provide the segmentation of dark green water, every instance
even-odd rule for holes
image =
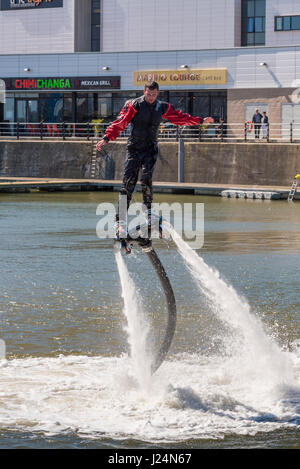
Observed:
[[[205,203],[205,235],[203,248],[198,251],[207,264],[218,270],[222,278],[247,300],[252,315],[258,318],[265,334],[276,346],[271,374],[258,355],[245,359],[242,334],[214,311],[196,287],[173,243],[155,242],[174,289],[178,312],[177,330],[168,360],[154,377],[150,389],[139,389],[130,377],[129,348],[118,273],[110,240],[99,240],[96,235],[96,209],[99,203],[116,201],[117,193],[0,194],[0,252],[1,258],[0,303],[1,338],[7,343],[6,361],[0,362],[0,448],[292,448],[299,447],[300,397],[300,204],[281,201],[253,201],[194,196],[155,196],[155,202]],[[166,311],[163,294],[150,267],[137,249],[126,261],[129,271],[144,299],[144,305],[156,336],[164,329]],[[275,362],[281,351],[284,365]],[[259,345],[261,340],[259,327],[256,338]],[[274,350],[270,344],[270,357]]]

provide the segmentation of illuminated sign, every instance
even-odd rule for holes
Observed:
[[[133,73],[133,85],[138,86],[144,86],[145,83],[151,81],[155,81],[160,85],[165,85],[170,86],[179,85],[183,86],[190,85],[219,85],[227,83],[227,69],[185,69],[183,70],[165,70],[135,71]]]
[[[86,89],[90,90],[95,89],[120,89],[120,84],[121,80],[119,76],[112,77],[106,76],[104,77],[82,77],[73,79],[73,85],[74,89]]]
[[[22,9],[51,8],[63,7],[63,0],[0,0],[0,10],[18,10]]]
[[[110,77],[104,76],[106,77],[61,77],[39,78],[8,78],[4,79],[7,90],[33,90],[37,91],[50,90],[87,90],[110,89],[120,89],[120,76]]]
[[[70,79],[23,79],[21,78],[14,80],[14,87],[17,91],[17,89],[23,89],[21,90],[28,89],[71,89],[71,83]]]

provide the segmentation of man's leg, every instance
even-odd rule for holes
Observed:
[[[117,236],[118,234],[119,225],[125,226],[125,220],[122,220],[121,207],[120,201],[121,197],[126,197],[126,210],[128,210],[135,187],[137,182],[140,165],[140,160],[138,155],[130,154],[128,153],[125,160],[124,167],[124,172],[122,186],[119,196],[119,200],[118,209],[116,216],[117,228],[116,226],[117,232]]]
[[[153,195],[152,178],[154,169],[158,156],[158,149],[156,145],[153,150],[149,152],[144,156],[143,161],[142,171],[141,178],[141,184],[143,196],[143,203],[146,207],[147,211],[145,215],[146,215],[148,227],[148,233],[143,234],[151,238],[153,230],[159,233],[162,238],[161,223],[160,218],[154,216],[151,212],[151,208],[153,199]]]
[[[141,179],[141,185],[143,196],[143,204],[147,207],[148,213],[151,213],[151,206],[153,199],[152,174],[153,176],[154,167],[157,160],[158,154],[156,148],[154,153],[153,151],[146,153],[143,159]]]

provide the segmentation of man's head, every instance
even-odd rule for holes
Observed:
[[[259,113],[259,109],[256,109],[256,113]]]
[[[157,82],[153,81],[153,82],[146,83],[144,89],[144,94],[146,102],[150,104],[153,104],[156,100],[159,94],[159,86]]]

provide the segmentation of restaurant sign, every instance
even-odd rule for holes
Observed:
[[[52,8],[63,7],[63,0],[0,0],[0,10],[15,10],[43,8]]]
[[[70,90],[85,90],[120,89],[120,76],[109,77],[105,76],[106,77],[70,77],[30,78],[5,78],[6,90],[33,90],[37,91],[50,90],[61,90],[65,91]]]
[[[135,71],[133,73],[133,85],[138,86],[144,85],[146,82],[155,81],[160,85],[165,85],[170,86],[179,85],[183,86],[190,85],[219,85],[227,83],[227,68],[220,68],[218,69],[194,69],[172,70],[165,70]]]

